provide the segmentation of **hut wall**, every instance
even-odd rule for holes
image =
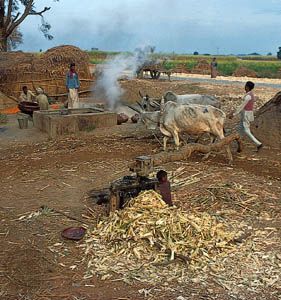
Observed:
[[[34,54],[18,52],[6,53],[0,53],[0,91],[1,91],[10,96],[19,97],[23,86],[27,85],[29,89],[33,89],[39,86],[42,87],[49,96],[66,93],[65,82],[65,76],[69,68],[69,64],[73,62],[76,64],[76,69],[81,82],[81,90],[89,90],[91,87],[93,79],[89,69],[89,58],[87,54],[78,48],[73,46],[61,46],[53,48],[42,54]]]

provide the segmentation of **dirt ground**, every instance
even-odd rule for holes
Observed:
[[[0,153],[1,185],[0,210],[1,219],[0,228],[1,249],[0,254],[0,299],[21,299],[25,300],[42,299],[100,300],[177,299],[281,299],[281,286],[280,279],[271,285],[265,285],[257,290],[241,287],[241,292],[236,294],[210,277],[204,282],[191,282],[187,284],[172,282],[157,286],[151,286],[140,282],[126,283],[116,280],[102,280],[98,277],[84,279],[85,270],[84,255],[80,246],[82,242],[66,241],[61,236],[61,231],[70,226],[80,226],[81,222],[73,220],[57,213],[47,213],[22,220],[21,216],[34,212],[44,205],[78,219],[85,223],[90,221],[84,216],[89,215],[88,207],[94,211],[93,219],[105,214],[105,207],[96,205],[88,195],[91,190],[107,187],[111,181],[129,173],[128,166],[136,156],[153,154],[161,151],[161,147],[151,134],[138,125],[128,124],[100,130],[78,136],[70,136],[53,142],[32,128],[23,133],[12,124],[10,129],[2,125]],[[245,151],[239,155],[235,153],[236,145],[231,146],[234,156],[234,165],[229,165],[223,153],[213,154],[206,160],[202,160],[202,156],[198,154],[185,161],[164,165],[160,167],[172,172],[182,166],[188,176],[195,175],[198,181],[174,190],[173,195],[175,204],[189,210],[206,211],[211,214],[223,210],[231,211],[229,217],[248,223],[252,232],[269,230],[265,240],[260,241],[265,256],[269,253],[280,253],[281,226],[281,156],[280,149],[272,149],[266,146],[257,154],[253,146],[246,141]],[[153,96],[159,96],[164,90],[172,90],[178,93],[187,92],[215,94],[223,101],[223,108],[226,112],[238,104],[243,90],[235,85],[218,85],[193,83],[144,80],[135,80],[122,82],[128,100],[136,101],[139,88]],[[223,186],[235,185],[253,195],[252,199],[242,205],[230,199],[214,198],[200,202],[208,193],[211,184]],[[271,98],[278,90],[271,88],[256,88],[259,106]],[[14,123],[15,119],[11,118],[10,122]],[[234,126],[230,121],[228,127]]]

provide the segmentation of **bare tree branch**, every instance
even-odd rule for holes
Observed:
[[[4,27],[4,23],[5,11],[5,0],[0,0],[0,28]]]
[[[42,18],[43,13],[51,9],[51,7],[45,7],[42,11],[38,12],[34,11],[29,13],[29,15],[40,15]]]
[[[13,0],[9,0],[8,7],[7,15],[6,20],[5,26],[8,27],[9,23],[10,25],[11,20],[12,10],[13,4]]]
[[[20,13],[18,13],[14,16],[13,21],[14,23],[18,18],[20,15]]]
[[[29,14],[32,8],[34,0],[29,0],[22,15],[21,16],[16,22],[13,22],[7,31],[6,34],[8,37],[15,29],[15,28],[19,26]]]

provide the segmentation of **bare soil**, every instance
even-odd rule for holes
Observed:
[[[153,154],[161,151],[161,147],[151,134],[137,125],[127,123],[123,125],[78,136],[66,137],[60,140],[50,141],[44,136],[37,137],[25,135],[19,139],[20,132],[14,133],[15,141],[1,135],[0,162],[1,177],[0,198],[0,238],[1,242],[0,261],[0,299],[23,299],[69,299],[73,300],[148,299],[185,299],[280,299],[281,291],[278,285],[264,288],[260,293],[244,293],[233,298],[230,291],[212,281],[195,283],[185,286],[171,282],[169,286],[152,287],[138,282],[127,284],[120,281],[103,281],[99,278],[83,279],[86,267],[83,262],[83,252],[79,246],[81,242],[66,241],[61,236],[61,231],[68,227],[82,224],[59,214],[45,214],[26,221],[19,221],[20,216],[36,211],[43,205],[58,210],[87,222],[83,215],[88,215],[88,206],[94,211],[93,219],[105,214],[105,207],[96,205],[87,194],[93,189],[107,187],[111,181],[129,173],[128,165],[136,156]],[[247,222],[255,229],[273,228],[281,239],[280,223],[281,211],[281,152],[266,146],[257,154],[253,146],[246,141],[244,153],[234,155],[234,163],[230,167],[223,153],[213,154],[207,161],[203,161],[201,155],[194,155],[189,160],[167,164],[161,167],[170,171],[175,170],[181,165],[189,175],[199,173],[199,182],[180,188],[173,192],[174,202],[187,210],[198,209],[198,203],[194,201],[201,195],[206,195],[208,187],[212,184],[238,184],[251,193],[258,195],[255,201],[249,202],[246,207],[237,206],[234,202],[214,201],[199,204],[199,209],[211,213],[224,209],[233,209],[233,218]],[[163,91],[172,90],[178,93],[187,92],[215,94],[226,100],[222,104],[226,111],[237,105],[242,91],[235,86],[222,86],[207,84],[192,84],[181,82],[135,80],[122,82],[128,99],[135,101],[140,88],[154,96],[159,96]],[[260,106],[275,94],[276,90],[269,88],[256,88]],[[271,243],[270,249],[280,253],[280,244]],[[150,289],[150,295],[145,298],[142,289]],[[233,126],[235,120],[227,125]],[[235,152],[235,144],[231,149]],[[263,218],[264,214],[270,218]]]

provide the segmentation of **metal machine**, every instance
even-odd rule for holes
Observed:
[[[130,171],[134,172],[136,175],[129,176],[125,176],[112,182],[109,188],[100,191],[96,191],[91,195],[97,199],[97,204],[106,203],[108,206],[108,213],[112,212],[118,209],[121,209],[126,206],[126,205],[130,199],[136,197],[141,191],[153,189],[154,190],[156,189],[157,179],[151,179],[148,177],[154,170],[153,166],[153,162],[151,157],[145,156],[141,156],[136,158],[136,160],[134,164],[130,166]]]

